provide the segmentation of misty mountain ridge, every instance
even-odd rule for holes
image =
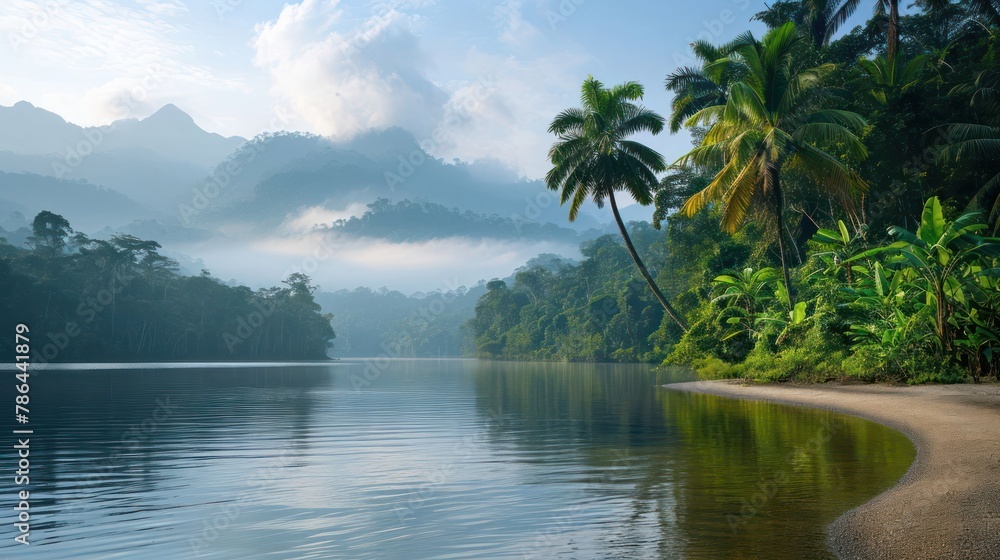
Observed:
[[[204,177],[212,167],[246,142],[242,137],[226,137],[200,129],[190,116],[172,104],[143,119],[130,118],[118,120],[106,126],[84,127],[68,122],[60,116],[22,100],[11,107],[0,106],[0,171],[35,174],[70,180],[79,180],[113,189],[144,205],[156,207],[174,203],[182,189]]]
[[[381,197],[395,203],[405,200],[431,202],[487,215],[496,215],[517,221],[555,224],[580,231],[601,227],[601,221],[584,212],[575,223],[567,223],[565,209],[561,208],[556,194],[546,190],[542,182],[520,179],[511,170],[501,171],[496,162],[447,163],[423,151],[414,136],[401,128],[368,131],[349,141],[336,143],[324,138],[302,133],[283,133],[261,135],[248,142],[217,167],[201,186],[192,188],[189,207],[181,210],[194,224],[233,220],[250,222],[269,229],[305,208],[321,207],[332,211],[341,210],[353,204],[370,204]]]
[[[59,115],[33,105],[25,100],[8,107],[0,106],[0,150],[23,155],[60,155],[65,165],[72,167],[73,154],[86,158],[91,153],[111,152],[126,149],[145,149],[166,159],[189,162],[202,166],[211,167],[244,144],[246,139],[236,136],[227,138],[201,129],[188,114],[172,104],[167,104],[146,118],[127,118],[116,120],[108,125],[84,127],[68,122]]]
[[[567,250],[613,227],[608,209],[585,208],[576,222],[570,223],[556,193],[547,190],[541,181],[524,179],[499,161],[447,162],[423,151],[414,135],[401,128],[374,129],[342,142],[302,132],[263,133],[247,141],[237,137],[227,138],[202,130],[188,114],[172,104],[143,119],[123,119],[104,129],[80,127],[47,110],[23,101],[0,111],[0,214],[21,213],[29,221],[42,209],[64,215],[76,230],[103,238],[120,232],[158,241],[187,268],[208,257],[206,265],[213,268],[219,247],[248,248],[258,241],[286,248],[303,241],[311,228],[328,228],[342,240],[373,240],[391,244],[456,239],[506,243],[504,251]],[[64,151],[88,141],[93,153],[68,162]],[[366,215],[366,207],[383,199],[394,211],[378,216]],[[62,177],[56,176],[54,163],[71,169]],[[622,209],[627,220],[633,208]]]
[[[376,238],[398,243],[416,242],[457,237],[510,240],[538,240],[561,241],[575,245],[583,241],[598,237],[606,232],[595,228],[581,232],[551,223],[521,222],[495,215],[478,214],[468,210],[464,212],[438,204],[415,202],[405,200],[394,203],[383,197],[368,205],[363,215],[337,220],[327,225],[315,226],[318,231],[358,238]]]

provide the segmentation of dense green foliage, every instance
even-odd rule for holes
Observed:
[[[619,236],[606,235],[581,245],[583,260],[578,264],[554,262],[526,266],[517,272],[511,285],[501,280],[493,280],[475,308],[475,317],[469,323],[479,356],[485,358],[590,361],[661,361],[666,355],[666,348],[657,341],[667,333],[676,338],[680,330],[672,321],[663,322],[664,311],[637,273]],[[663,236],[645,222],[632,222],[630,234],[638,251],[656,262],[663,262],[667,254]]]
[[[89,238],[82,234],[74,234],[69,222],[57,214],[41,211],[32,222],[31,248],[21,249],[0,240],[0,311],[6,331],[13,334],[15,324],[24,322],[31,330],[33,363],[56,362],[301,359],[324,359],[335,335],[330,323],[332,316],[321,314],[309,277],[296,272],[283,281],[285,286],[254,291],[247,287],[225,285],[205,272],[198,276],[178,275],[176,262],[158,253],[160,244],[120,233],[107,240]],[[0,345],[2,360],[13,360],[14,349],[12,335]]]
[[[647,262],[660,269],[655,280],[691,327],[686,334],[656,315],[648,290],[625,304],[639,277],[621,263],[622,247],[589,254],[581,267],[616,267],[617,275],[598,276],[600,289],[580,295],[580,285],[596,277],[574,267],[548,275],[540,286],[546,297],[534,303],[520,280],[509,287],[494,284],[481,301],[473,324],[480,355],[511,358],[619,360],[636,359],[694,365],[708,377],[741,377],[765,380],[856,378],[867,380],[956,381],[997,376],[1000,341],[1000,240],[994,237],[1000,223],[1000,181],[996,161],[1000,154],[997,40],[1000,23],[993,2],[917,2],[911,14],[900,15],[897,2],[876,2],[873,20],[837,37],[844,15],[862,2],[778,1],[756,17],[771,29],[760,40],[747,33],[724,45],[693,44],[699,66],[676,69],[665,82],[674,99],[667,122],[671,131],[690,130],[696,148],[667,171],[654,195],[656,225],[642,251]],[[601,298],[608,302],[600,330],[583,312],[601,308]],[[586,341],[588,351],[571,350]]]

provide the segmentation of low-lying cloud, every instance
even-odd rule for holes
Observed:
[[[429,132],[439,118],[450,95],[429,80],[426,74],[430,61],[422,50],[414,30],[420,19],[384,5],[368,16],[361,25],[353,29],[342,31],[347,14],[338,1],[304,0],[300,3],[286,5],[277,19],[257,26],[254,44],[257,64],[268,71],[272,80],[272,94],[287,101],[316,133],[343,139],[373,128],[401,126],[416,133]]]
[[[197,255],[213,275],[224,280],[235,279],[240,283],[256,287],[276,285],[291,272],[305,272],[326,291],[363,286],[388,288],[408,293],[436,289],[446,281],[472,286],[481,280],[507,276],[530,259],[541,253],[553,253],[576,257],[579,249],[572,244],[544,241],[540,242],[485,239],[449,238],[407,243],[393,243],[378,239],[341,237],[313,233],[305,236],[286,237],[272,236],[253,240],[237,239],[230,241],[215,240],[202,245],[185,247],[182,251]]]

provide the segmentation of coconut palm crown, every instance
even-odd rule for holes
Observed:
[[[547,154],[553,166],[545,178],[547,188],[560,192],[561,204],[569,203],[569,220],[575,220],[583,203],[589,198],[600,208],[609,203],[626,246],[641,273],[665,311],[683,330],[687,330],[686,323],[661,292],[634,248],[618,209],[615,192],[623,191],[641,205],[650,205],[658,185],[656,173],[666,170],[666,164],[659,153],[641,143],[627,138],[642,132],[657,134],[663,130],[665,122],[662,116],[634,102],[642,99],[645,90],[639,83],[629,82],[608,88],[590,75],[583,83],[581,91],[581,107],[564,110],[555,117],[548,130],[559,138]]]

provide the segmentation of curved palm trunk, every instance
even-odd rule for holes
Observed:
[[[899,0],[889,0],[889,19],[887,33],[888,42],[887,49],[887,61],[892,62],[895,58],[899,45]]]
[[[775,166],[770,168],[768,172],[771,174],[771,181],[774,191],[774,211],[778,229],[778,235],[779,253],[783,276],[783,280],[788,298],[789,309],[793,307],[793,303],[789,269],[786,260],[786,250],[784,241],[785,237],[785,230],[783,220],[783,195],[780,184],[780,174],[777,167]]]
[[[667,314],[679,325],[684,332],[688,332],[688,326],[679,313],[672,307],[655,282],[637,253],[628,234],[626,227],[621,218],[613,192],[609,192],[609,198],[614,217],[630,254],[640,272]]]

